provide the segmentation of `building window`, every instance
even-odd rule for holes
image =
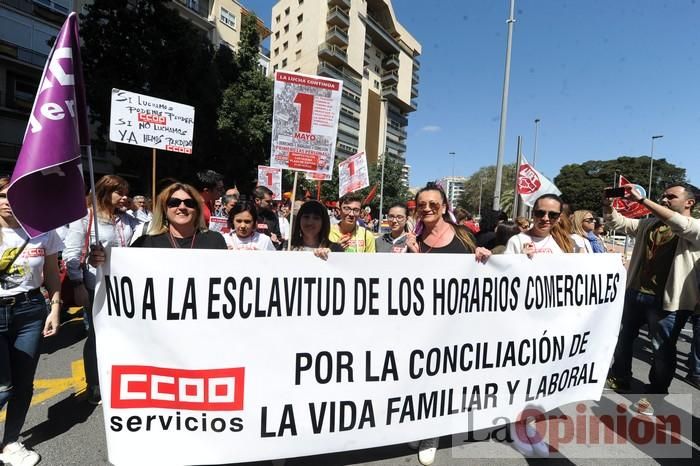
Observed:
[[[288,42],[284,42],[283,45],[283,50],[287,50],[288,48]]]
[[[273,67],[273,71],[276,71],[278,69],[278,65],[274,65]]]
[[[288,24],[284,26],[284,31],[286,34],[289,30],[289,26]]]
[[[288,16],[290,12],[290,8],[288,6],[284,11],[285,16]]]
[[[275,33],[275,39],[279,39],[280,36],[280,32],[278,31],[276,32]]]
[[[220,10],[220,20],[222,23],[235,30],[236,28],[236,18],[233,14],[223,7],[221,7]]]
[[[277,57],[279,53],[279,48],[275,48],[274,51],[274,57]]]
[[[281,21],[281,16],[279,15],[277,15],[275,19],[275,22],[278,23]]]
[[[297,41],[301,41],[302,37],[302,32],[299,32],[296,36]]]
[[[301,57],[301,50],[297,50],[295,53],[295,57],[298,61]]]
[[[301,14],[297,17],[298,23],[302,23],[303,21],[303,14]]]
[[[31,111],[36,93],[38,88],[38,80],[7,72],[7,94],[6,105],[11,108],[29,111]]]
[[[374,70],[377,74],[378,72],[379,74],[380,70],[379,66],[375,65]]]
[[[298,73],[299,72],[301,71],[301,68],[296,68],[294,71]]]
[[[283,59],[282,63],[282,67],[285,68],[286,68],[287,64],[287,59],[285,59],[287,58]]]
[[[374,88],[379,89],[379,82],[376,80],[374,80]]]
[[[302,5],[304,2],[304,0],[298,0],[298,5]]]

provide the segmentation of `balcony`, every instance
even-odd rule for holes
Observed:
[[[326,41],[331,44],[342,46],[348,46],[348,35],[346,31],[342,29],[337,26],[333,26],[328,29],[326,36]]]
[[[336,5],[335,7],[329,9],[327,17],[327,24],[338,26],[344,28],[349,27],[350,19],[348,13]]]
[[[208,20],[210,5],[209,0],[177,0],[167,5],[173,5],[180,15],[185,19],[190,21],[194,25],[207,32],[215,28],[215,24],[214,24]]]
[[[344,81],[344,89],[348,89],[361,96],[361,83],[355,78],[349,75],[348,73],[325,61],[320,61],[317,71],[319,75],[335,78]]]
[[[345,50],[335,45],[327,44],[322,44],[319,48],[318,54],[319,58],[323,59],[331,64],[338,65],[343,65],[347,63],[347,54]]]
[[[45,64],[47,59],[47,55],[35,51],[27,48],[22,47],[12,43],[0,40],[0,55],[4,55],[35,66],[39,68],[43,67]]]
[[[411,86],[411,98],[413,98],[418,97],[419,93],[416,83]]]
[[[338,6],[345,9],[349,9],[351,5],[351,0],[328,0],[328,6],[330,7],[334,6]]]
[[[387,71],[383,73],[381,81],[383,86],[389,86],[387,85],[397,84],[399,79],[399,76],[397,71]]]
[[[412,82],[414,85],[419,83],[420,81],[419,75],[417,71],[414,71],[412,75]]]
[[[383,66],[386,70],[390,70],[399,68],[400,65],[399,56],[398,54],[393,54],[386,57],[383,62]]]
[[[418,103],[416,99],[413,99],[410,101],[410,105],[413,111],[417,110],[418,106]]]
[[[384,86],[382,89],[382,97],[397,99],[399,99],[397,85],[392,85],[390,86]]]

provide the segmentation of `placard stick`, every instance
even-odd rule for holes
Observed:
[[[290,221],[289,219],[290,225],[290,230],[293,225],[294,219],[294,209],[295,203],[296,193],[298,178],[298,171],[295,171],[291,198]],[[291,244],[292,240],[291,235],[288,239],[288,243],[287,250],[290,251],[291,249]]]
[[[317,200],[321,201],[321,185],[322,181],[321,180],[317,180]]]
[[[151,205],[155,205],[156,197],[156,150],[154,147],[152,150],[152,192]]]

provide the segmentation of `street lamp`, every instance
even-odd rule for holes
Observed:
[[[478,212],[479,220],[481,220],[481,211],[482,201],[483,181],[483,177],[480,177],[480,186],[479,197]]]
[[[655,139],[663,138],[663,135],[656,135],[651,137],[651,147],[650,160],[649,179],[649,183],[648,187],[647,198],[652,199],[651,193],[652,185],[653,168],[654,152],[654,143]]]
[[[383,107],[384,112],[383,113],[384,118],[383,137],[381,157],[381,172],[380,191],[379,214],[379,231],[381,231],[381,224],[383,220],[383,203],[384,181],[384,177],[385,161],[387,154],[387,145],[386,141],[387,137],[388,113],[388,99],[382,97],[381,104]]]
[[[535,127],[534,143],[533,154],[532,165],[533,169],[535,167],[537,151],[538,131],[539,124],[541,120],[538,118],[534,119]]]
[[[455,164],[456,152],[450,152],[447,154],[452,156],[452,176],[454,179],[455,173]]]

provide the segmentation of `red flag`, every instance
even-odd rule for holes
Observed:
[[[619,213],[628,218],[639,218],[647,215],[651,213],[646,207],[639,203],[622,198],[616,198],[613,200],[612,207]],[[621,186],[632,183],[620,174],[619,185]],[[637,187],[642,190],[640,191],[645,192],[645,190],[639,186]]]
[[[375,184],[370,191],[364,200],[363,199],[362,205],[366,205],[370,203],[372,201],[376,194],[377,189],[377,185]]]

